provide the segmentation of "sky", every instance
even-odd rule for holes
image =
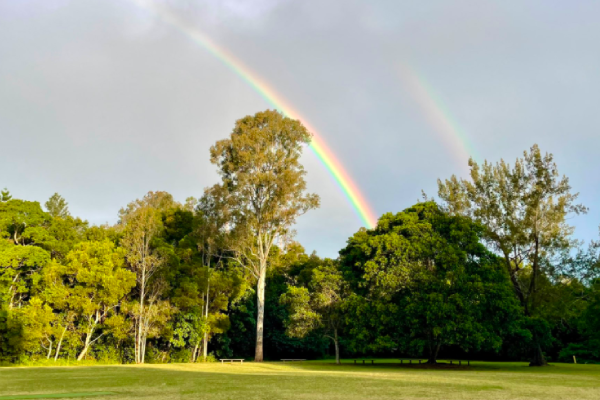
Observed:
[[[166,190],[181,202],[218,182],[216,167],[209,162],[209,146],[229,135],[237,119],[273,107],[253,87],[204,47],[148,9],[158,5],[232,55],[270,87],[310,125],[341,162],[376,215],[403,210],[420,200],[422,191],[433,197],[437,191],[437,179],[468,175],[468,159],[512,162],[536,142],[544,152],[553,153],[560,172],[566,175],[590,213],[568,220],[576,227],[575,236],[584,241],[597,239],[600,220],[600,52],[596,50],[600,41],[600,1],[519,1],[281,0],[146,0],[147,8],[131,0],[0,0],[0,187],[7,187],[15,197],[44,202],[56,191],[68,201],[71,213],[95,224],[115,223],[119,209],[149,191]],[[307,171],[308,189],[321,197],[321,207],[298,218],[296,238],[307,251],[334,258],[352,234],[365,225],[322,163],[307,149],[301,160]]]

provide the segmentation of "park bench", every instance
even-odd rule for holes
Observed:
[[[412,364],[412,359],[408,359],[409,364]],[[420,363],[421,365],[422,361],[420,358],[418,361],[419,365]],[[404,359],[400,359],[401,363],[402,365],[403,363]]]
[[[372,365],[373,363],[374,365],[374,361],[373,359],[370,360]],[[363,358],[362,363],[363,364],[365,364],[365,360]],[[357,364],[357,360],[354,360],[354,364]]]
[[[285,361],[291,362],[306,361],[306,359],[281,359],[282,362],[287,362]]]
[[[461,366],[462,366],[462,360],[458,360],[458,365]],[[449,360],[449,364],[452,365],[453,365],[453,361],[457,361],[455,360]],[[409,364],[412,364],[412,360],[410,359],[408,359]],[[470,366],[470,360],[467,360],[467,365]],[[422,360],[419,359],[418,362],[420,365],[422,362]],[[401,363],[402,365],[403,363],[404,359],[400,359]]]
[[[223,363],[225,361],[232,363],[234,362],[238,362],[243,363],[244,359],[220,359],[221,363]]]

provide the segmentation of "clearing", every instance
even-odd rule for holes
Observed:
[[[344,360],[344,364],[337,366],[328,361],[310,361],[298,363],[278,362],[231,364],[226,363],[147,365],[51,367],[22,367],[0,368],[0,399],[52,398],[141,399],[343,399],[536,399],[600,399],[600,365],[555,364],[547,368],[529,368],[526,363],[471,362],[471,367],[443,366],[433,369],[418,365],[401,365],[395,360],[376,360],[374,365],[354,365],[352,360]]]

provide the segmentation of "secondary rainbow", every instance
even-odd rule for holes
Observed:
[[[193,25],[185,21],[164,6],[151,1],[143,0],[130,0],[137,5],[152,13],[165,22],[172,26],[195,42],[200,45],[221,61],[257,92],[265,101],[288,117],[300,120],[313,135],[310,147],[313,152],[326,168],[345,195],[355,211],[368,228],[376,227],[377,220],[374,213],[362,194],[342,165],[318,134],[316,130],[288,104],[266,83],[262,80],[234,56],[222,47],[218,46]]]
[[[467,162],[470,156],[477,160],[476,152],[470,143],[466,135],[456,122],[447,108],[422,76],[405,64],[401,64],[399,68],[400,76],[409,92],[420,106],[427,120],[437,132],[441,134],[444,141],[460,163],[461,167],[468,168]]]

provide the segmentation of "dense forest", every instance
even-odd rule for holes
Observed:
[[[167,192],[151,192],[121,208],[115,225],[94,226],[70,214],[67,201],[57,193],[44,203],[22,199],[5,188],[0,195],[0,362],[49,364],[83,362],[130,363],[205,362],[221,358],[246,358],[258,361],[285,358],[339,358],[347,356],[426,357],[431,364],[439,358],[526,360],[539,367],[550,361],[600,362],[600,242],[581,243],[573,239],[569,217],[586,212],[552,158],[535,145],[514,162],[480,163],[470,160],[470,177],[438,180],[439,194],[397,212],[381,215],[376,228],[354,232],[336,259],[321,258],[294,241],[293,226],[299,216],[319,206],[319,196],[307,192],[300,156],[311,136],[301,123],[272,110],[238,119],[230,136],[214,144],[209,154],[220,175],[220,182],[204,190],[203,196],[179,203]]]

